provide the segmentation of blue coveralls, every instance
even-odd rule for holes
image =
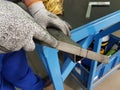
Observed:
[[[19,50],[21,51],[18,51],[10,53],[4,54],[0,54],[0,90],[15,90],[15,86],[18,87],[22,88],[22,90],[43,90],[44,84],[44,82],[40,77],[36,76],[28,65],[26,55],[24,50]]]

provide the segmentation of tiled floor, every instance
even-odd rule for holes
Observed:
[[[102,83],[97,87],[96,86],[95,90],[120,90],[120,70],[118,71],[108,78]]]
[[[102,82],[104,83],[102,83],[93,90],[120,90],[120,70],[116,72],[104,81]],[[71,88],[74,87],[74,84],[70,85],[71,86],[63,85],[65,86],[65,90],[79,90],[83,90],[79,88],[81,87],[77,86],[76,88]],[[52,85],[51,85],[45,89],[43,90],[54,90]]]

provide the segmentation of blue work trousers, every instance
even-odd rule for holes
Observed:
[[[43,90],[44,85],[44,81],[39,77],[35,75],[29,66],[27,60],[26,55],[24,50],[20,50],[20,51],[4,54],[0,54],[0,90],[15,90],[15,87],[21,88],[23,90]]]

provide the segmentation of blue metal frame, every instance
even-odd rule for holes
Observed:
[[[98,53],[99,53],[101,46],[101,42],[102,42],[101,38],[104,36],[116,31],[120,28],[120,10],[118,11],[117,11],[104,17],[94,21],[85,25],[75,29],[71,31],[71,36],[72,40],[73,40],[81,45],[82,47],[87,49],[90,44],[93,40],[95,40],[94,51]],[[64,90],[64,88],[63,83],[65,79],[66,79],[69,74],[73,69],[75,67],[76,63],[73,63],[71,59],[69,57],[65,58],[65,61],[63,65],[61,67],[60,65],[58,55],[58,50],[45,46],[36,45],[36,49],[43,62],[48,73],[51,78],[52,81],[54,85],[55,90]],[[88,80],[87,88],[88,90],[92,90],[93,89],[93,85],[94,79],[96,73],[97,63],[96,61],[92,61],[89,75]],[[100,32],[101,30],[105,30],[101,32]]]

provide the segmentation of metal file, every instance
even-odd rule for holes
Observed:
[[[104,63],[108,63],[108,61],[109,57],[101,54],[99,54],[95,52],[81,48],[81,47],[70,44],[65,42],[59,41],[59,43],[57,47],[56,47],[58,50],[66,52],[72,54],[82,57],[87,58],[92,60],[96,60],[96,61]]]

